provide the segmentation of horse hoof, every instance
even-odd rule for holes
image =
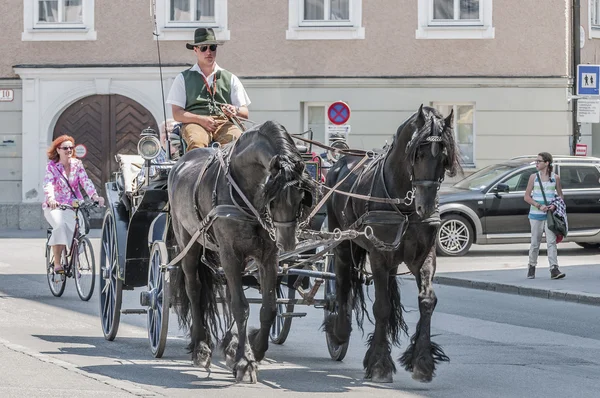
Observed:
[[[257,383],[257,375],[258,371],[257,367],[256,362],[250,362],[242,358],[236,365],[234,371],[236,382],[240,383],[253,384]]]
[[[372,382],[377,383],[392,383],[393,381],[393,377],[391,372],[387,372],[379,371],[375,370],[370,378]]]
[[[203,343],[199,344],[194,353],[192,357],[193,365],[197,367],[206,368],[204,369],[209,369],[211,365],[211,359],[212,353],[210,349],[207,344],[203,342]]]
[[[425,383],[433,381],[432,380],[432,376],[422,372],[415,368],[412,373],[412,379],[418,381]]]
[[[211,365],[211,357],[205,357],[197,356],[197,357],[193,359],[193,364],[195,367],[206,368],[204,369],[209,369]]]

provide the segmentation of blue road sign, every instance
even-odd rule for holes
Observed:
[[[581,95],[600,96],[600,88],[599,84],[600,72],[600,65],[591,65],[581,64],[577,66],[577,90],[576,94]]]

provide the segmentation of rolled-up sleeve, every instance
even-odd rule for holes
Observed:
[[[88,176],[82,163],[78,161],[77,166],[77,175],[79,183],[83,188],[89,197],[91,198],[97,193],[93,183]]]
[[[171,105],[175,105],[185,109],[186,103],[186,95],[185,84],[183,74],[179,73],[174,80],[168,95],[166,103]]]
[[[231,82],[231,104],[235,106],[244,106],[248,107],[251,102],[247,94],[243,85],[237,76],[232,75]]]
[[[50,200],[55,200],[54,185],[54,175],[52,171],[52,166],[51,162],[48,162],[46,168],[45,176],[43,182],[43,188],[45,199],[45,204]]]

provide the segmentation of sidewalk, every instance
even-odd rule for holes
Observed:
[[[537,267],[536,274],[536,279],[526,279],[526,269],[517,269],[490,271],[483,271],[448,273],[439,273],[434,278],[434,282],[439,284],[493,291],[514,294],[567,301],[596,305],[600,305],[600,264],[595,265],[588,265],[561,267],[561,271],[566,273],[566,278],[558,280],[550,279],[548,267]]]

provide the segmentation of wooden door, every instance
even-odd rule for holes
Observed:
[[[100,195],[103,195],[104,183],[110,180],[113,172],[117,171],[116,154],[137,154],[137,144],[141,131],[149,126],[157,131],[157,124],[150,112],[136,101],[120,95],[94,95],[75,102],[60,115],[54,130],[53,139],[63,134],[71,135],[75,141],[75,145],[84,144],[88,152],[82,160],[89,177],[93,182]]]

